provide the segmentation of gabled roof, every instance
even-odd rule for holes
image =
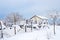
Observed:
[[[37,17],[43,19],[49,19],[47,17],[36,15],[34,15],[31,19],[30,17],[31,20],[33,17]]]

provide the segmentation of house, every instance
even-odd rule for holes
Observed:
[[[42,22],[43,24],[43,22],[47,22],[48,18],[43,16],[34,15],[34,16],[29,19],[32,20],[33,23],[38,24]]]
[[[34,15],[34,16],[29,19],[32,21],[32,24],[37,24],[42,26],[46,26],[48,23],[48,18],[43,16]]]

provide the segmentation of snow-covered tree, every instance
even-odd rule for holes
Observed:
[[[18,13],[10,13],[10,14],[6,16],[5,21],[14,25],[16,25],[16,22],[23,20],[22,16]],[[16,34],[16,27],[14,27],[14,34]]]
[[[56,33],[55,30],[56,20],[57,20],[59,16],[57,11],[53,11],[53,12],[49,14],[49,16],[53,21],[53,27],[54,25],[53,29],[54,35]]]

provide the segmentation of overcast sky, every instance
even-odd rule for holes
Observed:
[[[6,16],[8,14],[12,12],[18,12],[22,15],[23,15],[24,18],[30,18],[32,16],[38,14],[36,15],[46,16],[49,9],[50,10],[56,10],[60,11],[60,0],[0,0],[0,18],[2,18]]]

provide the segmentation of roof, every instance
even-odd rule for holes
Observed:
[[[36,15],[34,15],[31,19],[36,16],[42,19],[49,19],[47,17]]]
[[[41,16],[37,16],[43,19],[49,19],[47,17]]]

